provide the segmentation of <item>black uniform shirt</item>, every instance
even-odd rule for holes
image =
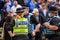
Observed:
[[[46,19],[43,15],[39,15],[38,18],[40,20],[37,21],[35,16],[33,14],[30,18],[30,22],[36,24],[36,25],[40,23],[41,24],[45,23],[46,22],[48,21]]]
[[[8,32],[8,31],[12,31],[13,33],[13,29],[9,23],[6,23],[4,27],[4,34],[5,40],[11,40],[11,38]]]
[[[11,31],[13,34],[13,28],[15,24],[15,22],[12,18],[11,20],[12,21],[8,23],[6,22],[4,26],[4,36],[5,40],[11,40],[12,39],[9,34],[8,31]]]

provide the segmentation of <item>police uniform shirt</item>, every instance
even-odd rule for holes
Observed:
[[[55,17],[51,17],[53,18],[50,22],[51,25],[56,25],[57,27],[60,23],[60,17],[58,16],[53,16]],[[58,27],[58,30],[60,30],[60,27]]]

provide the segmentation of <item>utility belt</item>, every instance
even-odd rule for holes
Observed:
[[[46,34],[45,37],[48,38],[56,37],[60,37],[60,35],[54,34]]]
[[[11,39],[16,40],[24,40],[28,39],[28,36],[26,35],[16,35]]]
[[[44,29],[44,33],[45,37],[59,37],[60,36],[60,32],[51,30],[50,29],[46,30],[48,29]]]

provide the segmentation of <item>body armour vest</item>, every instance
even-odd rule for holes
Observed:
[[[51,25],[55,25],[59,27],[60,23],[60,17],[55,16],[55,17],[50,18],[50,20],[48,21]],[[57,32],[48,28],[45,28],[44,31],[44,33],[49,35],[50,34],[57,34],[59,32],[55,33]]]
[[[21,35],[22,33],[22,35],[26,34],[24,35],[28,34],[28,20],[27,19],[23,17],[24,18],[16,19],[15,20],[15,26],[13,28],[13,32],[18,35],[18,34]]]

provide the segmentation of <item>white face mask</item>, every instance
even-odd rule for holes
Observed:
[[[57,16],[53,16],[56,17],[60,18],[58,15]]]
[[[50,17],[51,17],[49,12],[48,15]]]

